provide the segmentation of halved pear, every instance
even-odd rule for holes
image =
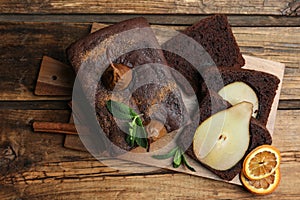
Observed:
[[[219,112],[213,115],[203,122],[199,126],[196,130],[193,140],[193,150],[198,160],[214,169],[219,170],[225,170],[229,169],[235,165],[239,160],[241,160],[249,146],[250,138],[249,126],[253,107],[251,103],[247,102],[242,102],[235,105],[228,109]]]
[[[253,89],[250,86],[243,82],[233,82],[223,87],[218,93],[220,96],[231,104],[234,105],[241,102],[245,101],[249,102],[253,104],[253,111],[252,116],[256,118],[259,104],[257,96]]]

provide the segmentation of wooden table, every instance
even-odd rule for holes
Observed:
[[[140,199],[294,199],[300,199],[300,87],[300,18],[295,15],[300,9],[292,0],[237,1],[191,0],[130,1],[114,0],[80,0],[76,1],[50,0],[21,1],[1,0],[0,13],[1,46],[0,79],[0,199]],[[284,63],[286,67],[277,115],[273,144],[282,151],[282,179],[279,188],[269,196],[254,196],[239,186],[161,169],[157,171],[140,174],[121,173],[102,164],[92,157],[89,153],[71,150],[63,147],[64,136],[56,134],[45,134],[33,133],[31,125],[33,121],[45,121],[68,122],[70,115],[70,110],[67,104],[71,97],[50,97],[34,96],[34,90],[42,57],[46,55],[67,63],[65,52],[66,47],[72,42],[88,33],[92,22],[113,23],[137,16],[144,16],[153,24],[173,26],[179,29],[191,24],[212,13],[223,13],[227,14],[242,53]]]

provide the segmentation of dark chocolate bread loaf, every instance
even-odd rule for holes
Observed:
[[[226,109],[232,106],[218,95],[214,92],[209,93],[205,96],[200,104],[199,108],[200,114],[200,122],[197,123],[195,122],[185,127],[182,133],[179,137],[177,143],[182,149],[187,149],[185,153],[195,160],[198,161],[198,160],[194,153],[192,143],[193,138],[196,130],[199,125],[200,124],[212,115],[218,112]],[[265,144],[272,144],[272,139],[266,127],[262,125],[259,121],[252,117],[250,121],[250,128],[249,126],[250,134],[250,143],[247,151],[246,152],[245,156],[252,150],[258,146]],[[222,171],[213,169],[210,167],[200,162],[202,165],[223,179],[230,181],[241,171],[242,167],[243,158],[235,165],[231,168],[227,170]],[[213,106],[213,110],[211,109]]]
[[[257,116],[256,118],[263,124],[266,125],[271,108],[280,80],[275,76],[271,74],[259,71],[246,69],[231,69],[224,67],[220,67],[218,68],[212,68],[208,69],[204,72],[203,77],[205,81],[202,89],[205,90],[209,89],[218,92],[222,87],[226,85],[237,81],[246,83],[248,85],[253,89],[256,94],[258,98],[259,106]],[[216,79],[217,74],[221,76],[221,79]]]
[[[195,64],[192,63],[181,56],[169,51],[164,51],[165,56],[170,67],[171,67],[183,75],[190,83],[194,91],[187,88],[186,89],[184,84],[180,85],[181,80],[178,80],[178,84],[184,89],[186,93],[190,95],[196,93],[198,100],[202,98],[204,94],[199,86],[202,82],[202,72],[207,68],[207,57],[211,56],[210,57],[208,62],[212,62],[212,66],[224,66],[229,68],[236,67],[242,67],[245,63],[232,31],[227,19],[226,15],[215,15],[201,20],[193,25],[182,31],[183,34],[194,39],[197,43],[203,47],[203,51],[208,54],[207,56],[202,52],[197,52],[194,56],[202,55],[204,59]],[[182,36],[176,36],[162,45],[164,47],[173,46],[177,49],[189,48],[193,48],[193,45],[188,45],[182,41]],[[191,53],[195,53],[195,49],[190,49]],[[168,49],[167,47],[162,49]]]
[[[109,26],[88,35],[82,38],[70,45],[67,49],[67,55],[69,60],[76,72],[77,72],[80,66],[83,62],[89,58],[89,55],[92,51],[96,47],[106,40],[114,35],[124,33],[131,30],[136,29],[138,32],[138,29],[149,28],[150,26],[146,19],[142,17],[138,17],[120,22],[114,25]],[[152,57],[152,62],[154,61],[160,63],[165,64],[165,59],[163,55],[162,51],[152,51],[145,48],[143,53],[146,55],[144,59],[139,59],[135,56],[138,56],[133,53],[127,56],[136,57],[134,59],[129,59],[132,61],[129,63],[122,63],[129,66],[130,67],[134,67],[131,65],[136,65],[144,63],[147,57]],[[146,42],[143,46],[155,47],[159,48],[159,46],[155,36],[153,32],[149,30],[145,30],[149,34],[149,38],[137,38],[137,44],[142,44],[142,42]],[[123,58],[124,60],[124,56],[119,58],[121,62]],[[120,49],[124,44],[120,43]],[[144,35],[145,33],[143,29],[142,32]],[[111,52],[115,49],[110,49]],[[149,55],[153,53],[155,55]],[[127,45],[132,45],[128,43]],[[127,36],[130,37],[130,35]]]
[[[98,122],[103,131],[113,144],[122,149],[127,151],[134,148],[126,142],[126,134],[128,134],[128,127],[122,127],[116,118],[109,111],[106,105],[107,101],[112,99],[126,104],[140,114],[144,124],[148,124],[153,119],[157,120],[163,123],[168,132],[175,130],[181,127],[185,120],[186,112],[181,95],[167,66],[166,61],[154,34],[146,20],[140,17],[124,21],[97,31],[87,36],[72,44],[67,50],[68,57],[76,72],[79,72],[82,66],[91,65],[98,65],[98,59],[106,52],[106,46],[113,55],[117,54],[111,61],[112,63],[125,65],[132,70],[133,75],[129,85],[123,91],[112,91],[107,88],[100,77],[95,94],[95,105]],[[100,70],[104,71],[109,67],[109,63],[104,66],[97,66]],[[91,84],[88,78],[83,85],[87,85]],[[124,53],[119,55],[115,52],[119,49]],[[117,153],[112,149],[108,149],[109,152]],[[125,52],[126,47],[131,50]],[[121,34],[121,40],[117,37]],[[129,34],[122,36],[128,32]],[[118,42],[113,43],[114,40]]]

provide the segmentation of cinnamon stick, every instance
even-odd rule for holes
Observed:
[[[33,122],[33,126],[34,132],[39,132],[52,133],[56,133],[67,134],[76,135],[78,134],[74,124],[70,123],[51,122],[39,122],[35,121],[37,122]]]

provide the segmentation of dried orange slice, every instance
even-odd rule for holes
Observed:
[[[280,171],[278,167],[270,176],[257,180],[249,180],[242,172],[241,175],[241,181],[246,188],[251,192],[255,194],[262,195],[270,194],[271,193],[276,189],[279,184],[280,180]]]
[[[281,159],[279,150],[274,147],[270,145],[263,145],[256,148],[249,153],[244,160],[243,165],[243,173],[248,179],[253,180],[257,180],[268,177],[269,176],[274,173],[277,168],[279,167],[280,161]]]

